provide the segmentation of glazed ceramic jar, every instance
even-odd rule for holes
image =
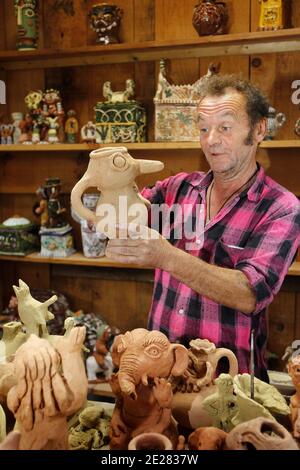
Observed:
[[[200,36],[204,35],[225,34],[228,20],[228,15],[226,3],[222,2],[218,2],[215,0],[203,0],[202,3],[195,6],[194,9],[192,21],[194,27]]]
[[[107,44],[120,43],[118,35],[119,28],[123,12],[120,8],[115,5],[104,3],[93,5],[89,13],[90,26],[97,34],[97,43],[106,45]]]

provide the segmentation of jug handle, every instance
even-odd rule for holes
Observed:
[[[227,357],[227,358],[229,362],[229,375],[233,377],[238,374],[238,364],[237,359],[233,352],[230,350],[226,348],[217,348],[217,349],[214,354],[214,360],[215,370],[216,370],[219,360],[223,357]]]
[[[96,223],[96,214],[84,206],[82,202],[81,197],[84,191],[88,188],[93,186],[89,178],[84,177],[80,180],[79,180],[72,190],[71,193],[71,205],[76,214],[77,214],[84,219],[91,222]]]

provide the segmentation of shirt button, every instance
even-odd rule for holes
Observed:
[[[185,314],[184,313],[184,310],[183,309],[179,309],[179,312],[177,312],[181,315]]]
[[[201,240],[197,239],[196,240],[196,244],[200,245],[201,244]]]

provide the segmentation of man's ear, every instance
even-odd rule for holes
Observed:
[[[266,118],[262,118],[256,125],[253,133],[253,137],[254,141],[258,144],[262,142],[267,132],[267,120]]]

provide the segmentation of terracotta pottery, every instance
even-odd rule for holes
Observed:
[[[161,450],[159,451],[168,450],[174,450],[171,441],[165,436],[161,434],[152,432],[153,433],[144,433],[137,436],[130,441],[128,446],[128,450]]]
[[[218,2],[215,0],[203,0],[202,3],[195,6],[194,9],[192,21],[194,27],[200,36],[205,35],[224,34],[226,29],[228,18],[227,8],[226,3],[222,2]]]
[[[296,356],[292,357],[288,364],[288,372],[291,377],[296,390],[296,392],[291,398],[290,403],[291,419],[293,430],[293,437],[300,439],[300,355]]]

